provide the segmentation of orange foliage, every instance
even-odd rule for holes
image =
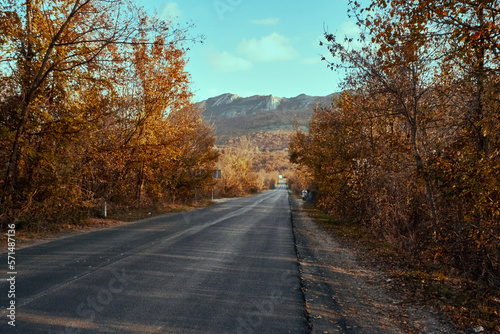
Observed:
[[[279,174],[287,178],[290,174],[292,167],[288,159],[288,150],[286,146],[289,140],[290,131],[277,130],[266,132],[255,132],[243,137],[238,137],[230,140],[224,145],[219,147],[219,151],[221,155],[218,162],[219,169],[222,169],[222,179],[217,182],[216,187],[216,194],[226,196],[236,196],[258,192],[264,190],[274,189],[279,179]]]
[[[374,0],[369,8],[361,9],[360,5],[351,1],[352,11],[363,30],[354,46],[348,40],[339,42],[334,35],[326,33],[329,51],[339,60],[330,67],[346,69],[345,92],[333,107],[316,110],[311,120],[309,133],[296,132],[290,143],[291,160],[301,166],[314,186],[317,204],[332,215],[365,224],[376,236],[384,238],[400,248],[411,251],[418,259],[431,262],[442,270],[459,271],[465,279],[491,286],[500,285],[500,173],[500,112],[499,103],[500,61],[498,49],[500,32],[495,20],[498,10],[490,1],[382,1]]]
[[[3,44],[0,60],[10,65],[0,67],[0,161],[1,169],[0,190],[1,222],[16,221],[20,228],[33,226],[43,229],[51,223],[85,218],[105,201],[120,205],[162,205],[169,202],[190,200],[195,189],[208,189],[212,181],[212,172],[217,155],[213,149],[215,138],[211,129],[201,122],[201,112],[190,104],[189,75],[184,68],[186,61],[183,42],[192,39],[187,34],[190,27],[174,27],[154,17],[149,17],[143,10],[117,0],[70,0],[41,2],[29,0],[25,4],[15,1],[2,2],[0,40]]]

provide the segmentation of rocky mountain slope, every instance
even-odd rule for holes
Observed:
[[[213,125],[217,134],[219,143],[222,143],[232,138],[256,132],[263,131],[292,130],[296,120],[302,128],[306,129],[311,116],[312,116],[315,105],[324,106],[331,104],[335,94],[321,97],[302,94],[298,96],[290,98],[282,98],[269,95],[262,96],[258,95],[244,98],[236,95],[227,93],[216,97],[210,98],[197,104],[201,108],[205,110],[203,114],[204,121]]]

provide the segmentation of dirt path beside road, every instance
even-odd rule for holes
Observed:
[[[435,314],[419,306],[410,306],[404,302],[403,297],[385,288],[392,282],[376,269],[364,267],[356,259],[355,252],[343,246],[328,232],[315,223],[301,208],[302,202],[289,197],[292,213],[292,218],[297,250],[300,266],[303,289],[312,333],[423,333],[448,334],[461,332]]]

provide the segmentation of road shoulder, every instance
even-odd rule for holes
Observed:
[[[301,208],[302,203],[289,196],[292,215],[292,220],[299,262],[304,295],[312,333],[451,333],[461,333],[433,313],[418,306],[410,306],[405,304],[402,297],[387,289],[386,285],[390,284],[390,280],[381,272],[376,269],[363,266],[357,261],[355,252],[343,246],[328,232],[313,221]]]

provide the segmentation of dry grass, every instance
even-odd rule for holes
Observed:
[[[409,303],[424,304],[444,313],[456,323],[468,329],[482,325],[489,333],[500,333],[500,289],[494,289],[483,286],[479,283],[466,280],[458,273],[450,273],[444,272],[432,262],[424,262],[415,256],[400,249],[395,248],[382,240],[375,238],[373,234],[361,225],[346,221],[335,220],[315,208],[307,202],[303,207],[307,214],[333,235],[346,247],[351,249],[355,252],[362,263],[374,267],[384,272],[392,278],[391,289],[402,296]]]

